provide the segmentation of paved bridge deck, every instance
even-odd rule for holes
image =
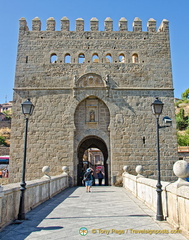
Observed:
[[[129,192],[125,189],[120,187],[100,186],[94,186],[91,193],[86,193],[84,187],[78,187],[70,188],[52,198],[31,211],[27,215],[28,220],[26,220],[20,224],[12,224],[6,227],[0,234],[0,239],[13,240],[20,240],[24,239],[31,240],[46,240],[50,239],[54,240],[71,239],[69,240],[80,239],[90,240],[93,239],[107,239],[111,238],[118,239],[137,239],[142,240],[155,239],[172,240],[170,239],[181,240],[187,239],[178,233],[170,233],[173,229],[168,223],[155,221],[155,213],[146,207],[141,201],[137,199]],[[87,229],[81,229],[82,227]],[[83,237],[80,233],[84,235]]]

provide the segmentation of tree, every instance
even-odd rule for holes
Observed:
[[[179,146],[189,146],[189,128],[187,131],[186,130],[184,134],[181,134],[177,133],[177,137]]]
[[[9,110],[5,111],[3,111],[3,113],[6,117],[7,120],[10,120],[12,117],[12,112]]]
[[[0,137],[0,145],[6,145],[5,139],[6,141],[5,137],[1,136]]]
[[[177,129],[182,130],[186,129],[188,125],[188,119],[187,115],[185,118],[185,112],[183,108],[181,108],[179,113],[176,115],[176,119]]]
[[[183,94],[182,92],[182,99],[185,100],[189,100],[189,88],[187,89],[186,90]]]

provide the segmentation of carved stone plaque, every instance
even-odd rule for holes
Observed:
[[[78,87],[104,87],[105,85],[100,75],[95,74],[91,73],[92,74],[86,74],[82,76],[82,77],[78,79],[77,86]]]

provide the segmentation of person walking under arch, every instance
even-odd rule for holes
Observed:
[[[86,192],[91,192],[91,187],[93,183],[93,178],[92,174],[93,170],[92,168],[88,168],[85,173],[84,175],[84,179],[83,179],[85,183],[86,188]]]
[[[103,185],[102,184],[103,177],[104,177],[102,172],[101,171],[100,169],[97,174],[98,179],[99,183],[99,186]]]

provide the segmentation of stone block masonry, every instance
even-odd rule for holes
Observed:
[[[157,96],[164,102],[164,109],[162,117],[167,116],[173,118],[173,127],[161,130],[160,139],[163,180],[170,180],[174,178],[171,169],[173,164],[177,159],[177,146],[174,111],[174,101],[170,52],[169,29],[169,24],[168,20],[163,20],[157,31],[155,19],[149,19],[146,32],[142,30],[142,22],[139,18],[135,18],[133,24],[133,31],[128,31],[128,21],[122,17],[119,22],[119,31],[113,31],[113,22],[111,18],[106,18],[104,24],[104,31],[99,31],[99,20],[93,17],[90,22],[90,31],[85,31],[84,20],[80,18],[76,20],[75,31],[70,31],[70,23],[68,17],[62,17],[60,31],[56,31],[56,21],[52,18],[47,19],[45,31],[41,30],[42,25],[39,18],[34,18],[32,22],[32,30],[30,31],[24,18],[20,18],[19,38],[14,90],[14,100],[12,126],[10,175],[10,182],[20,181],[22,166],[23,151],[24,117],[22,116],[20,104],[29,98],[35,106],[35,110],[29,121],[27,160],[27,179],[31,180],[41,176],[40,169],[46,164],[58,175],[61,171],[61,167],[65,165],[69,167],[73,185],[80,184],[79,180],[83,170],[83,152],[92,146],[101,150],[104,157],[106,184],[111,184],[113,179],[122,174],[122,165],[130,165],[132,172],[138,164],[144,165],[144,173],[150,177],[156,177],[156,134],[155,119],[151,111],[151,104]]]

